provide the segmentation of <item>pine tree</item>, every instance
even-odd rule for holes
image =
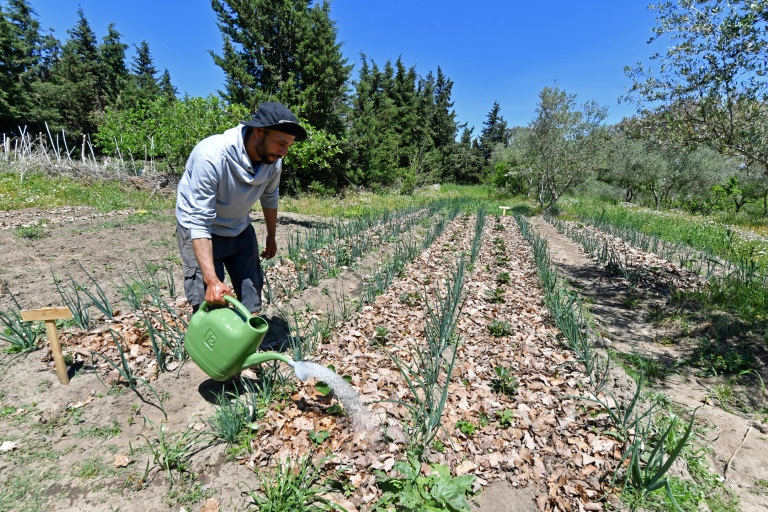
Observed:
[[[177,99],[177,88],[172,84],[170,74],[167,68],[166,68],[160,78],[158,84],[160,91],[160,96],[165,99],[171,101]]]
[[[104,98],[107,105],[112,106],[117,104],[121,94],[126,86],[128,75],[128,71],[125,62],[125,52],[129,45],[120,42],[121,34],[117,31],[114,22],[108,26],[108,34],[102,40],[102,42],[98,49],[99,59],[101,66],[100,73]]]
[[[484,160],[488,162],[495,145],[501,143],[506,145],[509,140],[509,135],[506,121],[503,118],[500,113],[501,108],[498,102],[494,102],[492,109],[487,115],[483,125],[483,129],[480,136],[480,147],[482,151]]]
[[[93,134],[97,128],[96,113],[104,110],[106,99],[102,87],[103,83],[96,36],[89,24],[82,9],[78,9],[78,21],[75,27],[67,31],[70,37],[62,47],[61,58],[54,64],[53,73],[55,89],[48,92],[55,95],[58,101],[58,108],[64,124],[72,136],[77,137],[83,134]]]
[[[229,102],[243,104],[254,110],[264,100],[279,101],[293,108],[298,115],[308,120],[313,126],[339,134],[342,128],[340,113],[345,101],[346,85],[351,68],[342,57],[340,45],[336,43],[336,28],[330,17],[330,8],[327,2],[310,9],[311,0],[288,0],[281,2],[266,0],[211,0],[223,39],[222,55],[211,52],[214,62],[225,72],[225,90],[219,92]]]
[[[49,79],[50,69],[58,51],[58,43],[53,36],[42,34],[36,13],[26,0],[9,0],[7,10],[0,9],[0,132],[15,132],[20,128],[35,131],[41,128],[43,119],[37,116],[35,112],[46,112],[50,115],[49,109],[41,107],[36,90],[40,83]]]

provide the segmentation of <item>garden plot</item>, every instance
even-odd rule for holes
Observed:
[[[449,466],[455,474],[474,474],[477,489],[494,480],[505,479],[521,488],[531,483],[538,491],[540,510],[566,510],[596,502],[604,489],[599,479],[612,471],[621,453],[617,440],[586,430],[600,425],[602,420],[589,417],[589,411],[568,396],[579,395],[578,388],[585,375],[567,368],[571,357],[561,348],[543,305],[529,246],[511,217],[506,217],[499,232],[487,226],[483,233],[482,251],[464,282],[466,301],[455,328],[460,340],[444,417],[445,435],[438,435],[436,445],[427,447],[427,461]],[[424,297],[432,297],[442,281],[450,280],[459,255],[470,253],[471,225],[460,220],[421,255],[387,291],[355,319],[339,329],[332,342],[319,348],[322,361],[334,364],[340,373],[350,375],[366,399],[381,401],[372,411],[385,413],[390,438],[386,449],[378,457],[364,451],[349,460],[347,466],[362,468],[369,464],[375,469],[388,470],[403,457],[408,442],[402,426],[408,426],[409,412],[395,401],[407,399],[408,386],[393,361],[393,357],[412,367],[419,367],[412,346],[423,347],[422,332],[425,314]],[[363,504],[376,496],[374,475],[362,472],[352,477],[363,486]]]
[[[312,358],[323,364],[334,364],[338,374],[351,377],[352,386],[386,427],[372,435],[353,429],[349,418],[339,414],[332,396],[323,395],[312,383],[296,383],[290,396],[267,407],[244,451],[197,441],[217,409],[216,396],[234,388],[212,384],[191,362],[161,373],[136,316],[116,316],[109,325],[126,338],[125,352],[138,375],[153,387],[138,385],[142,398],[123,387],[109,385],[109,375],[82,374],[68,387],[59,386],[50,368],[41,373],[38,352],[9,363],[2,382],[4,411],[1,420],[14,446],[2,459],[6,499],[26,498],[28,509],[101,510],[107,505],[124,510],[160,510],[169,506],[200,507],[208,497],[225,510],[246,509],[251,496],[263,494],[260,481],[306,456],[332,455],[319,468],[335,475],[343,488],[328,495],[351,510],[368,510],[382,495],[377,470],[396,479],[395,463],[406,461],[414,419],[407,406],[412,404],[412,392],[395,362],[418,371],[417,357],[430,307],[439,308],[436,290],[445,297],[447,282],[455,279],[459,258],[471,254],[473,217],[460,216],[372,302],[334,329]],[[584,376],[568,366],[570,356],[561,349],[543,308],[529,248],[509,216],[497,232],[488,222],[473,269],[465,267],[461,290],[465,298],[455,322],[456,361],[447,390],[441,430],[422,451],[424,463],[445,466],[477,490],[501,478],[518,487],[535,488],[540,510],[567,509],[595,501],[605,488],[600,479],[611,472],[621,451],[617,441],[598,433],[603,419],[590,417],[590,408],[566,397],[577,394]],[[158,448],[171,446],[175,441],[181,459],[164,470],[158,462]],[[67,338],[69,350],[86,349],[88,337]],[[33,376],[34,384],[19,381],[15,375]],[[107,331],[90,335],[110,340]]]

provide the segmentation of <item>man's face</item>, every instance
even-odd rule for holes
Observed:
[[[287,153],[289,147],[293,144],[295,137],[282,132],[257,128],[253,130],[254,148],[257,155],[264,164],[271,164],[284,157]]]

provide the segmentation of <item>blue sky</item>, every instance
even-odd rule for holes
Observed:
[[[654,14],[647,10],[648,0],[551,0],[547,2],[523,1],[392,0],[388,1],[331,0],[331,16],[335,20],[344,55],[355,65],[352,76],[356,78],[362,52],[379,65],[401,58],[407,67],[414,66],[421,76],[440,67],[454,83],[453,100],[458,122],[466,122],[478,135],[494,101],[500,102],[501,114],[510,126],[527,125],[533,117],[541,88],[556,85],[575,96],[579,105],[592,98],[609,109],[608,122],[614,123],[635,112],[634,106],[617,102],[631,84],[623,72],[624,66],[646,60],[655,51],[664,50],[647,44],[654,22]],[[124,43],[129,44],[129,63],[136,45],[146,39],[158,70],[168,68],[172,81],[182,95],[207,96],[223,87],[223,72],[214,65],[208,51],[221,52],[221,38],[209,0],[132,0],[120,2],[105,0],[30,0],[44,29],[54,29],[54,35],[64,43],[76,22],[79,5],[99,40],[106,34],[109,23],[114,21]]]

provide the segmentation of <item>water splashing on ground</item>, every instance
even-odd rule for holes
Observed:
[[[325,366],[311,362],[295,361],[293,365],[296,376],[302,381],[312,378],[325,382],[333,391],[336,397],[342,404],[345,411],[352,421],[355,428],[372,432],[378,429],[377,418],[361,400],[359,396],[346,380]]]

